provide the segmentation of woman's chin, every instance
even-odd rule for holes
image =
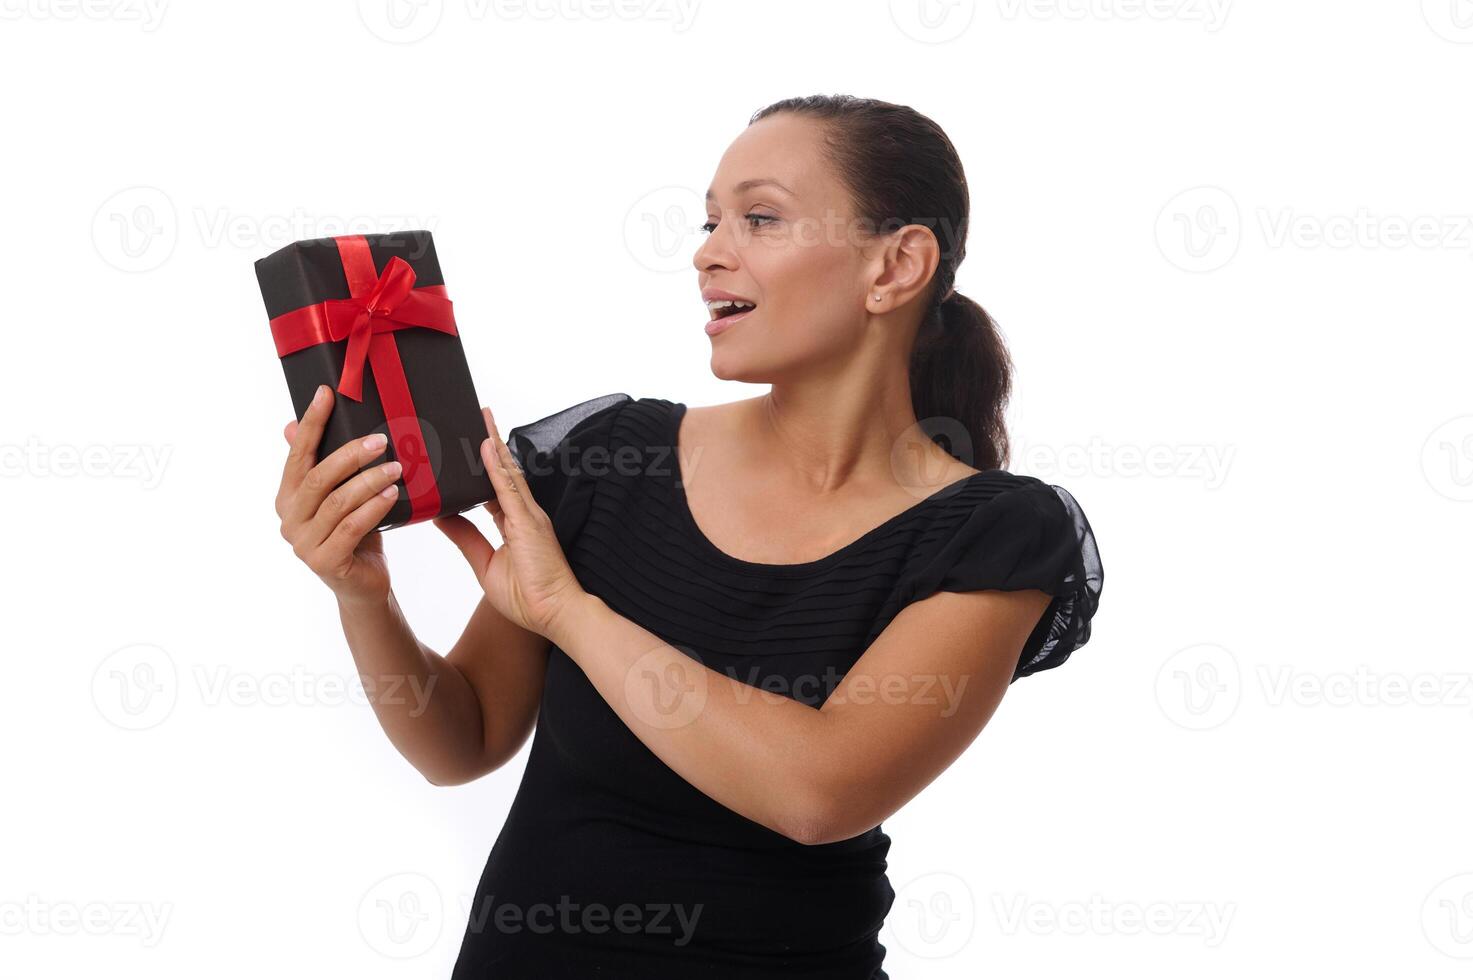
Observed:
[[[713,375],[720,380],[754,383],[765,383],[765,373],[744,359],[732,356],[728,352],[714,351],[711,358],[710,368]]]

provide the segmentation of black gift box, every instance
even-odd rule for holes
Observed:
[[[346,443],[380,431],[390,436],[389,447],[368,465],[373,466],[398,458],[405,466],[396,501],[377,529],[382,530],[463,511],[495,497],[478,450],[487,432],[459,335],[413,325],[374,337],[391,337],[415,411],[396,420],[392,430],[379,392],[384,380],[366,360],[362,372],[361,402],[338,392],[317,453],[318,462]],[[443,278],[429,231],[404,232],[307,240],[289,245],[254,263],[259,285],[275,335],[284,315],[330,301],[353,299],[344,251],[357,255],[362,274],[371,255],[374,275],[384,276],[395,256],[407,263],[414,273],[413,288],[443,292]],[[349,346],[347,338],[317,343],[280,356],[296,415],[300,420],[320,384],[338,388]],[[438,492],[440,506],[433,512],[426,512],[425,487]],[[404,479],[412,476],[419,498],[419,515]],[[427,462],[432,485],[423,471]],[[404,436],[406,425],[416,436]]]

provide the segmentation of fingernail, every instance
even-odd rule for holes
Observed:
[[[402,464],[398,461],[391,461],[383,466],[382,470],[385,476],[392,477],[398,477],[402,471]]]
[[[365,450],[372,451],[379,450],[385,447],[387,440],[387,436],[382,433],[374,433],[363,440],[362,445]]]
[[[318,405],[322,404],[326,396],[327,385],[319,385],[316,390],[313,397],[312,402],[314,405]]]
[[[386,498],[392,498],[396,496],[398,492],[397,484],[391,484],[379,493],[380,496]]]

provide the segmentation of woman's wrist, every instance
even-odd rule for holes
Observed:
[[[607,606],[596,596],[580,588],[561,605],[550,621],[544,634],[554,645],[567,652],[577,637],[583,633],[589,621],[598,615],[601,609],[607,611]]]
[[[356,595],[348,593],[334,593],[340,612],[358,615],[386,610],[389,606],[393,590],[380,594]]]

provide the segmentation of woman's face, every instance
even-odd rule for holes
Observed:
[[[874,272],[874,256],[862,249],[846,189],[830,174],[820,148],[820,123],[792,114],[777,114],[751,125],[731,144],[718,165],[706,202],[709,235],[693,256],[700,290],[721,290],[757,304],[754,309],[711,336],[713,373],[722,379],[766,383],[837,362],[854,349],[866,322],[866,290]]]

